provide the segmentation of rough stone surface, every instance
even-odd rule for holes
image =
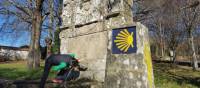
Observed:
[[[153,83],[153,77],[152,78],[148,78],[148,68],[147,64],[148,64],[145,60],[144,49],[145,45],[143,44],[148,43],[148,31],[146,27],[139,23],[136,23],[137,39],[137,46],[138,48],[137,53],[124,55],[115,54],[107,53],[107,57],[106,76],[106,80],[105,84],[106,88],[151,88],[155,87],[148,81],[152,81]],[[110,41],[108,49],[108,52],[111,52],[111,41]],[[150,68],[150,76],[153,76],[152,70],[152,68]],[[152,87],[149,86],[151,85]],[[110,35],[109,37],[111,37]]]
[[[61,45],[61,53],[76,53],[83,64],[89,68],[88,71],[81,73],[81,77],[85,77],[91,79],[96,80],[100,82],[104,82],[104,88],[154,88],[153,78],[152,65],[151,61],[149,44],[148,39],[148,29],[143,25],[137,22],[133,22],[131,10],[132,0],[74,0],[72,1],[68,0],[64,0],[63,16],[63,24],[62,28],[66,28],[60,33]],[[111,48],[112,42],[111,38],[112,36],[112,29],[122,27],[126,27],[129,26],[136,26],[137,38],[137,46],[138,48],[136,53],[130,54],[112,54]],[[100,87],[93,87],[96,88],[102,88]]]
[[[68,0],[64,0],[64,4],[63,15],[62,14],[63,19],[65,22],[64,21],[64,26],[68,26],[71,25],[72,21],[76,24],[81,24],[86,23],[97,20],[101,18],[101,14],[99,10],[100,10],[101,6],[102,0],[72,0],[74,1]]]
[[[81,36],[76,37],[72,38],[67,38],[67,40],[61,40],[64,41],[71,41],[65,43],[65,47],[64,45],[60,48],[63,49],[65,48],[69,50],[66,51],[61,53],[72,53],[72,52],[77,54],[79,59],[81,60],[81,62],[89,68],[89,69],[81,75],[84,77],[86,77],[98,80],[103,81],[105,76],[106,57],[106,53],[108,52],[101,52],[107,50],[107,32],[101,32],[93,34],[92,34]]]

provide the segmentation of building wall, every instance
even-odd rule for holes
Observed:
[[[0,54],[1,58],[0,59],[9,60],[25,60],[26,59],[28,55],[28,51],[18,50],[4,49],[0,49]]]

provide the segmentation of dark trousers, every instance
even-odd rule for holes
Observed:
[[[47,60],[45,63],[44,71],[42,76],[41,79],[39,88],[44,88],[45,84],[46,81],[50,71],[50,69],[52,66],[52,64]]]
[[[80,74],[80,71],[75,71],[72,69],[73,70],[68,69],[66,70],[61,70],[57,75],[56,79],[63,80],[64,81],[68,81],[73,80],[78,78]]]

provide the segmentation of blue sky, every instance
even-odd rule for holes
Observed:
[[[17,25],[17,29],[16,29],[17,31],[12,33],[8,33],[2,32],[0,29],[0,45],[9,46],[15,46],[17,47],[25,45],[29,45],[30,39],[30,33],[28,30],[27,32],[28,24],[24,23],[18,23]],[[42,31],[41,38],[40,42],[43,47],[45,45],[44,38],[48,35],[47,28],[45,30],[43,27]],[[0,28],[2,27],[2,23],[7,19],[5,16],[0,15]],[[27,3],[24,2],[27,0],[13,0],[15,1],[22,4],[22,5]],[[9,26],[10,27],[6,27],[6,30],[4,27],[4,31],[9,31],[13,29]],[[8,8],[12,10],[14,10],[15,12],[16,8],[12,6],[10,7]],[[45,25],[48,25],[48,17],[44,22]],[[8,20],[11,21],[16,18],[14,16],[10,16],[12,17]],[[0,0],[0,2],[3,2],[7,0],[5,0]],[[49,6],[45,7],[48,8],[48,7]],[[55,22],[54,25],[55,27]]]
[[[11,27],[5,27],[7,28],[2,28],[4,29],[0,30],[0,45],[7,46],[16,46],[16,47],[24,45],[28,45],[29,43],[29,38],[30,40],[29,33],[26,31],[16,31],[19,33],[13,32],[9,33],[7,32],[12,30]],[[7,19],[8,18],[4,15],[0,15],[0,29],[2,26],[6,26],[4,25],[3,24]],[[14,18],[15,17],[11,17],[9,20],[9,22],[12,22]],[[16,9],[11,7],[10,9],[16,10]],[[22,25],[16,24],[18,25],[16,26],[24,26]],[[0,0],[2,2],[4,2],[4,0]]]
[[[16,35],[13,31],[13,33],[9,33],[3,32],[1,31],[5,31],[5,29],[1,29],[3,30],[0,30],[0,37],[1,35],[0,40],[0,45],[9,46],[18,46],[25,45],[29,43],[30,42],[26,40],[29,40],[29,36],[28,38],[29,33],[27,32],[19,31],[18,35],[17,33]],[[4,23],[6,19],[5,16],[0,15],[0,29],[3,25],[4,27],[3,23],[3,21]]]
[[[30,32],[21,30],[16,31],[18,32],[9,33],[1,32],[0,30],[0,37],[1,35],[0,40],[0,45],[7,46],[13,46],[17,47],[25,45],[29,45],[30,41]],[[44,38],[45,38],[47,34],[46,31],[42,31],[41,45],[43,46],[45,45]],[[1,15],[0,16],[0,29],[2,25],[6,18]],[[6,30],[8,30],[7,28]]]

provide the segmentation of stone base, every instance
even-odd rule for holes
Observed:
[[[136,23],[136,31],[137,47],[137,51],[136,53],[128,54],[112,54],[111,48],[112,42],[113,41],[108,41],[110,42],[108,46],[111,46],[109,47],[108,47],[106,63],[106,69],[105,84],[105,88],[152,88],[154,87],[153,78],[152,66],[151,59],[150,49],[148,37],[148,29],[143,25],[139,23]],[[110,38],[112,37],[111,35]]]

